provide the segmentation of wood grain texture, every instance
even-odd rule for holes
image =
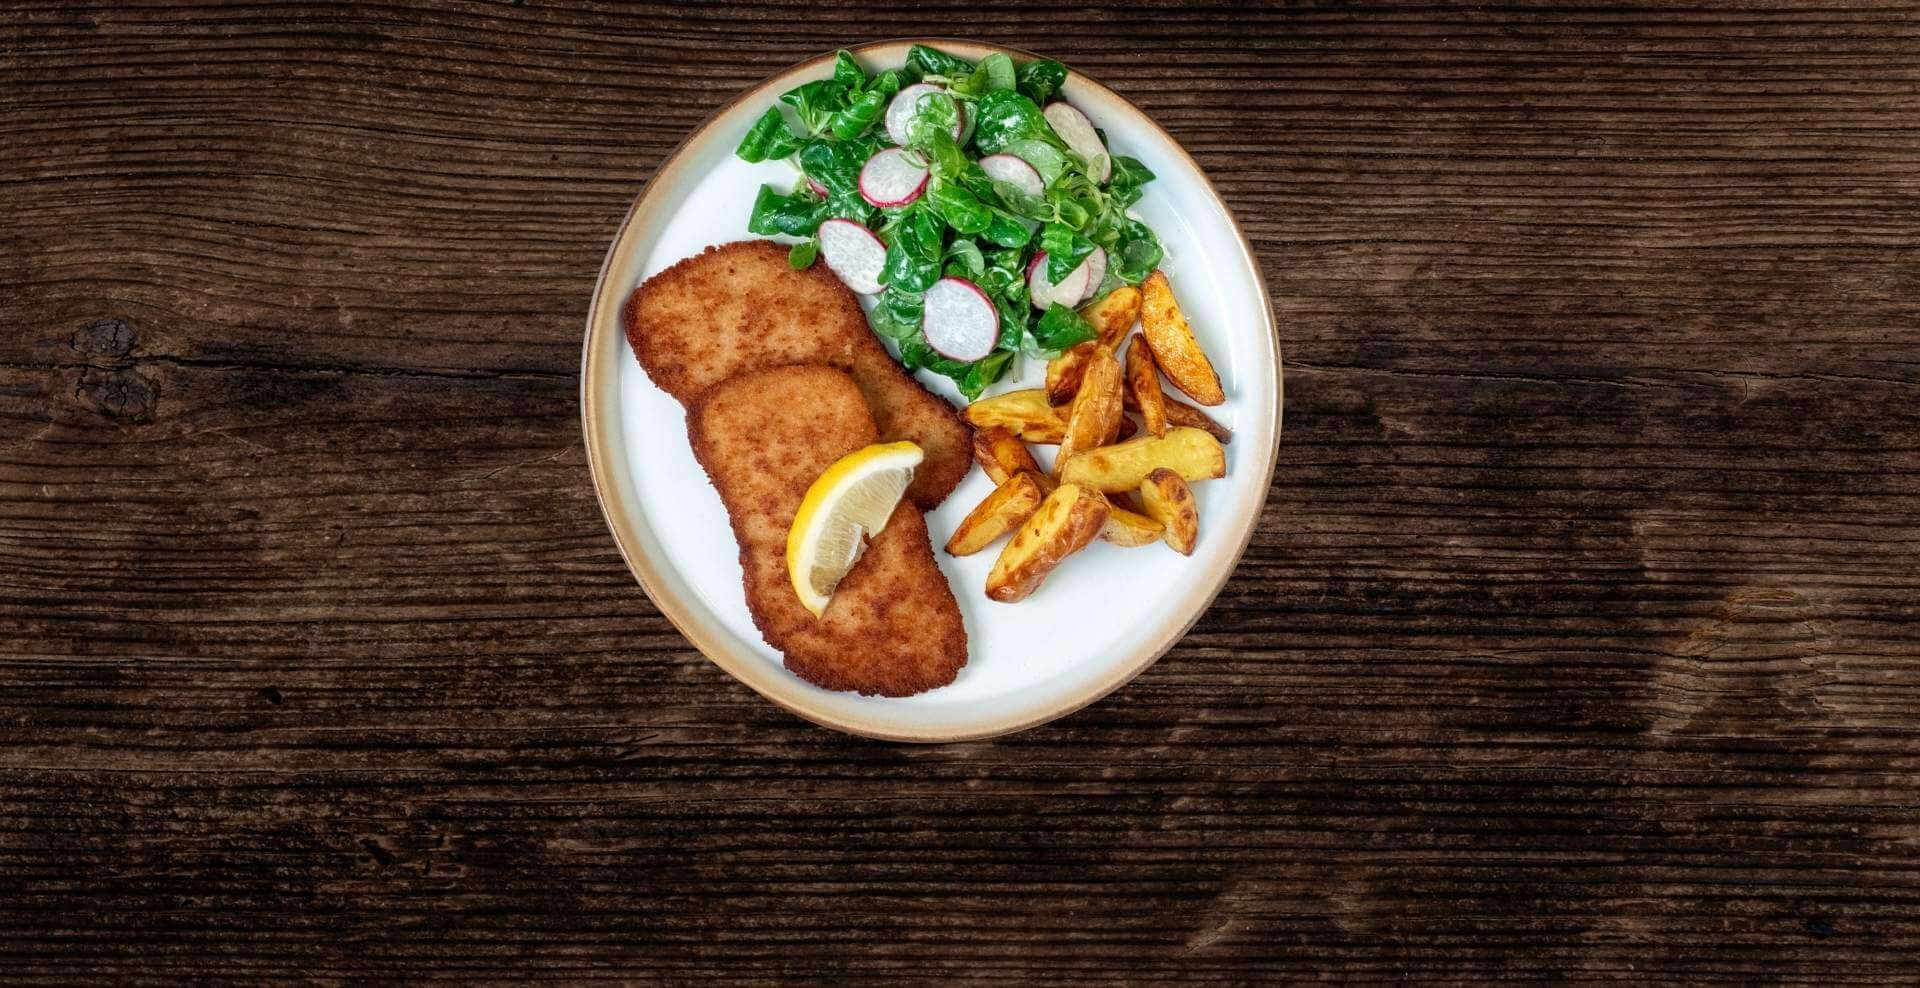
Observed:
[[[1903,3],[1186,6],[963,3],[587,5],[10,4],[0,31],[0,977],[49,983],[322,981],[1014,983],[1341,981],[1914,984],[1920,963],[1920,6]],[[576,388],[581,319],[604,248],[629,203],[674,143],[731,94],[781,66],[844,43],[933,32],[1053,52],[1154,112],[1211,173],[1261,253],[1289,362],[1283,456],[1255,543],[1230,586],[1186,641],[1129,688],[1066,721],[1001,741],[918,749],[831,735],[763,703],[691,651],[633,584],[597,514],[579,442]]]

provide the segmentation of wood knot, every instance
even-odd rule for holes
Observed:
[[[101,370],[90,368],[83,372],[75,392],[76,398],[95,412],[116,421],[142,423],[152,421],[158,396],[157,385],[133,370]]]
[[[359,843],[379,868],[385,868],[394,864],[397,859],[393,851],[392,843],[384,838],[362,838]]]
[[[1845,711],[1836,709],[1827,698],[1839,680],[1836,640],[1813,601],[1797,591],[1776,587],[1742,587],[1729,594],[1711,616],[1674,645],[1657,669],[1653,687],[1661,711],[1653,730],[1660,734],[1764,736],[1822,730]]]
[[[137,341],[137,335],[130,321],[122,317],[109,317],[93,321],[71,335],[69,342],[75,351],[91,356],[104,357],[115,357],[124,356],[132,350]]]

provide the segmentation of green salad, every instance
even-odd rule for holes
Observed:
[[[1018,354],[1050,355],[1096,335],[1075,310],[1121,284],[1138,284],[1158,266],[1164,251],[1152,230],[1126,213],[1154,175],[1136,159],[1107,153],[1105,138],[1077,108],[1057,98],[1068,71],[1056,60],[1017,63],[1001,52],[975,63],[916,44],[901,67],[869,74],[847,51],[837,53],[833,74],[788,91],[754,123],[735,153],[748,162],[789,158],[802,174],[791,192],[763,185],[752,207],[748,228],[755,234],[806,238],[790,247],[789,263],[800,269],[822,261],[854,291],[876,297],[869,319],[874,331],[896,342],[903,364],[949,376],[970,401],[1009,372]]]

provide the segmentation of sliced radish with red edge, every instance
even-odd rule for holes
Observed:
[[[1108,264],[1108,255],[1104,249],[1096,245],[1081,266],[1088,272],[1085,293],[1076,305],[1090,301],[1099,291],[1104,281]]]
[[[1038,197],[1044,193],[1045,187],[1043,179],[1037,169],[1023,159],[1011,154],[1002,153],[983,157],[979,162],[982,169],[990,179],[1012,185],[1027,195]]]
[[[858,182],[860,194],[867,202],[877,207],[889,207],[907,205],[919,197],[928,183],[929,172],[904,149],[893,148],[880,151],[868,160],[860,172]]]
[[[1037,254],[1030,264],[1027,274],[1030,299],[1034,308],[1046,310],[1056,303],[1074,308],[1089,294],[1090,270],[1089,264],[1085,260],[1056,285],[1047,280],[1047,255],[1042,252]]]
[[[948,277],[935,282],[925,293],[922,329],[930,346],[950,359],[966,362],[982,359],[991,353],[999,336],[999,314],[996,307],[984,291],[968,280]]]
[[[886,247],[865,225],[849,220],[837,218],[824,221],[818,229],[821,255],[828,267],[853,291],[860,294],[875,294],[883,290],[879,278],[884,267]]]
[[[810,177],[806,177],[806,184],[809,190],[816,196],[823,199],[827,198],[829,193],[826,188]]]
[[[1059,137],[1094,170],[1090,175],[1096,182],[1107,182],[1111,172],[1110,156],[1092,123],[1080,110],[1066,102],[1053,102],[1043,110],[1044,117]]]
[[[920,97],[929,93],[943,92],[942,87],[929,83],[918,83],[901,89],[888,106],[885,116],[885,128],[889,137],[895,144],[903,146],[909,142],[908,125],[916,114]],[[957,143],[963,143],[965,133],[970,131],[970,116],[962,105],[953,133]]]

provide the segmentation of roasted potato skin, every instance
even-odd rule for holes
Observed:
[[[980,399],[969,404],[963,413],[968,423],[978,428],[1000,427],[1029,442],[1057,445],[1065,437],[1066,421],[1049,401],[1043,389],[1024,389]]]
[[[1225,453],[1218,441],[1202,430],[1176,426],[1161,437],[1141,436],[1131,440],[1075,454],[1058,467],[1056,475],[1063,485],[1078,485],[1109,493],[1136,490],[1153,470],[1166,466],[1187,482],[1225,476]]]
[[[1198,428],[1207,432],[1223,444],[1230,443],[1233,434],[1232,430],[1217,422],[1200,409],[1169,396],[1162,389],[1162,402],[1167,422],[1170,427],[1185,427]],[[1140,404],[1130,387],[1125,396],[1126,407],[1129,411],[1141,412]],[[1121,438],[1128,438],[1124,429]]]
[[[987,475],[997,485],[1003,484],[1013,475],[1025,471],[1038,475],[1043,472],[1023,441],[1010,430],[996,426],[973,430],[972,449],[974,457]]]
[[[1143,294],[1137,287],[1123,285],[1080,310],[1080,314],[1098,331],[1097,343],[1111,351],[1120,343],[1138,320],[1142,308]]]
[[[1162,467],[1151,471],[1141,484],[1140,493],[1148,515],[1162,526],[1164,540],[1169,547],[1184,555],[1191,555],[1197,542],[1198,528],[1197,504],[1187,483],[1173,470]]]
[[[1088,358],[1083,382],[1068,411],[1067,422],[1056,465],[1063,463],[1077,452],[1110,444],[1118,434],[1124,415],[1122,371],[1116,358],[1104,349],[1096,349]]]
[[[1098,492],[1064,483],[1055,489],[1015,533],[993,565],[986,582],[986,595],[997,602],[1012,603],[1028,597],[1063,559],[1083,548],[1101,532],[1111,511],[1108,500]]]
[[[1068,404],[1077,392],[1083,379],[1086,360],[1099,346],[1097,341],[1087,341],[1070,347],[1048,362],[1044,385],[1049,401],[1057,405]]]
[[[1207,432],[1223,444],[1230,443],[1233,434],[1232,430],[1218,423],[1200,409],[1165,396],[1163,391],[1163,406],[1168,423],[1172,426],[1198,428]]]
[[[1129,397],[1133,398],[1139,409],[1144,429],[1149,434],[1156,437],[1165,435],[1167,427],[1165,396],[1161,388],[1158,368],[1144,339],[1136,337],[1128,346],[1124,363]]]
[[[1000,485],[977,505],[961,522],[945,546],[949,555],[964,556],[979,552],[1026,521],[1041,504],[1043,497],[1037,473],[1020,471]]]
[[[1164,273],[1156,269],[1142,284],[1142,302],[1141,319],[1142,333],[1151,348],[1157,364],[1175,386],[1202,406],[1217,406],[1224,402],[1225,396],[1218,376],[1199,344],[1178,305]]]
[[[1163,537],[1163,526],[1152,518],[1133,510],[1130,500],[1123,500],[1126,495],[1108,495],[1110,509],[1108,518],[1103,526],[1100,537],[1103,541],[1123,547],[1138,547],[1161,541]]]
[[[1133,286],[1121,286],[1100,299],[1081,309],[1079,314],[1095,327],[1098,334],[1097,338],[1067,349],[1048,363],[1045,386],[1050,400],[1055,404],[1064,404],[1071,400],[1083,379],[1086,358],[1096,349],[1103,347],[1111,352],[1117,347],[1139,318],[1142,301],[1141,291]]]

